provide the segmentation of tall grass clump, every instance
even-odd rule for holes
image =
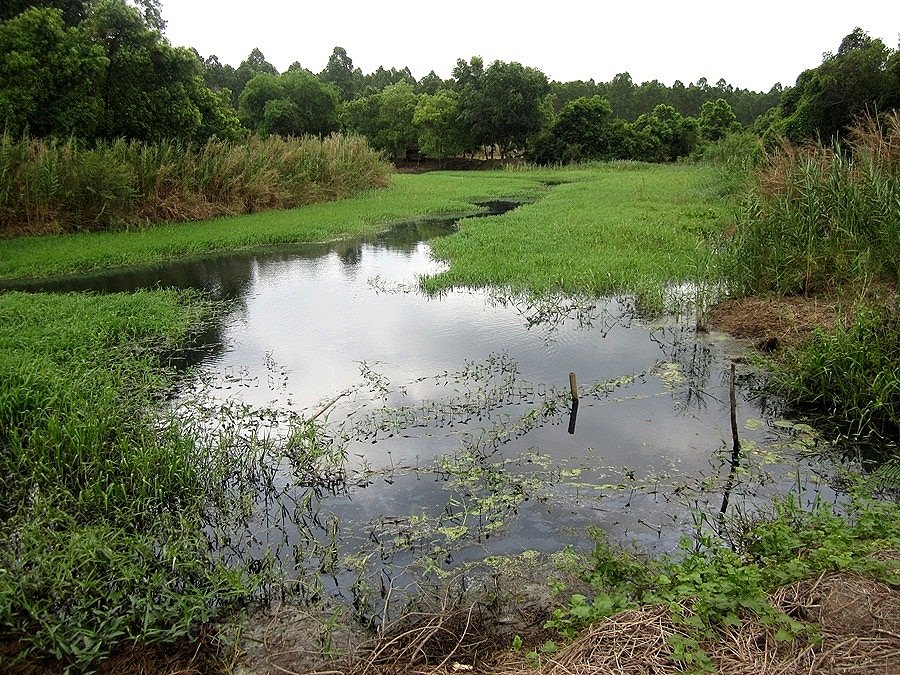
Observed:
[[[753,177],[765,158],[764,147],[756,135],[746,129],[738,132],[730,133],[718,140],[705,145],[699,158],[703,161],[711,163],[718,169],[712,187],[717,195],[724,198],[741,197],[752,187]]]
[[[0,236],[117,229],[167,221],[188,221],[267,210],[291,208],[310,203],[341,198],[386,185],[390,166],[359,136],[332,135],[326,138],[248,137],[240,142],[212,140],[201,146],[171,140],[152,144],[119,140],[89,146],[78,140],[16,138],[4,133],[0,138]]]
[[[788,350],[775,365],[774,382],[794,405],[815,412],[832,431],[883,445],[888,443],[894,453],[900,440],[900,302],[896,297],[892,303],[880,307],[860,306],[849,325],[828,332],[818,331],[806,344]]]
[[[729,265],[738,290],[750,293],[809,294],[846,284],[885,280],[896,282],[900,273],[900,115],[896,112],[884,117],[880,123],[870,119],[859,122],[853,129],[846,147],[838,142],[828,146],[818,143],[795,147],[786,143],[768,158],[758,175],[758,179],[740,214],[737,230],[730,247]]]
[[[253,591],[253,576],[217,561],[209,550],[201,519],[209,487],[208,467],[198,460],[196,443],[176,425],[158,419],[162,393],[172,380],[162,366],[161,351],[178,346],[192,328],[214,315],[213,307],[193,292],[156,291],[110,296],[0,294],[0,642],[19,644],[19,657],[29,662],[51,659],[54,670],[86,670],[122,645],[191,639],[220,612]],[[0,663],[3,672],[13,664]]]

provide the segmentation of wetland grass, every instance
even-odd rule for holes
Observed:
[[[728,259],[730,276],[734,279],[738,290],[746,293],[811,294],[850,285],[863,286],[874,281],[886,280],[896,284],[900,274],[900,112],[886,115],[883,127],[873,120],[860,122],[852,131],[848,145],[809,144],[801,147],[786,145],[771,155],[761,169],[755,186],[742,210]]]
[[[800,147],[784,145],[762,165],[754,188],[739,215],[737,229],[722,258],[736,294],[804,296],[813,304],[819,296],[840,305],[845,324],[808,332],[804,344],[794,345],[776,357],[773,367],[778,390],[793,406],[818,417],[835,433],[870,440],[896,453],[900,403],[900,331],[897,326],[897,286],[900,274],[900,113],[887,114],[882,121],[862,120],[850,131],[848,145],[815,143]]]
[[[253,575],[227,567],[210,556],[201,517],[210,484],[210,467],[198,460],[194,442],[171,423],[157,419],[161,397],[173,376],[161,367],[160,354],[181,344],[190,331],[211,317],[214,310],[197,295],[185,292],[155,291],[122,296],[0,294],[0,586],[0,659],[5,673],[17,666],[5,648],[16,642],[20,667],[45,660],[53,670],[87,669],[121,645],[195,639],[214,616],[253,591]]]
[[[539,200],[499,217],[462,221],[459,233],[431,242],[435,255],[450,262],[450,269],[423,282],[430,291],[462,286],[497,286],[541,295],[557,291],[592,295],[635,294],[651,309],[660,309],[666,286],[706,277],[712,252],[709,241],[724,229],[728,208],[701,188],[711,180],[711,170],[697,165],[657,166],[612,163],[560,171],[556,176],[551,172],[535,173],[547,181],[555,177],[559,183]]]
[[[436,173],[421,175],[393,175],[387,188],[332,202],[313,204],[292,210],[267,212],[189,223],[169,223],[135,231],[86,233],[50,236],[0,239],[0,279],[47,277],[89,272],[116,267],[159,263],[176,258],[208,254],[252,247],[290,243],[312,243],[372,234],[386,230],[391,224],[437,214],[466,214],[479,209],[474,203],[501,197],[532,198],[546,190],[538,175],[497,172],[470,172],[466,173]]]
[[[0,235],[5,236],[133,228],[166,221],[185,221],[291,207],[344,197],[386,184],[390,168],[362,137],[335,135],[325,138],[259,138],[250,136],[238,143],[213,140],[199,146],[173,141],[153,143],[120,140],[88,146],[77,140],[15,139],[6,133],[0,135]]]

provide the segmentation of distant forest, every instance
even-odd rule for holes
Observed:
[[[9,136],[76,138],[88,143],[122,138],[145,142],[168,140],[202,143],[212,138],[238,141],[247,135],[324,136],[337,132],[359,134],[393,159],[422,154],[438,159],[454,156],[524,156],[541,163],[620,159],[670,161],[689,155],[732,132],[751,132],[770,142],[782,136],[794,141],[840,136],[853,120],[867,112],[874,115],[900,107],[900,53],[859,29],[852,30],[833,53],[825,54],[821,63],[799,74],[794,85],[756,92],[721,81],[664,84],[656,80],[636,84],[626,71],[608,81],[551,82],[539,68],[501,60],[486,65],[480,57],[460,58],[447,81],[432,72],[416,81],[408,67],[382,67],[365,75],[342,47],[335,47],[324,69],[316,74],[296,62],[281,74],[256,48],[236,67],[168,42],[158,0],[7,0],[0,8],[0,122]]]

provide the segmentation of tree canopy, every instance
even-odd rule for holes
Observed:
[[[819,138],[826,140],[842,136],[855,120],[865,114],[874,115],[900,106],[900,58],[897,51],[887,48],[881,40],[873,38],[857,27],[844,38],[835,53],[826,53],[821,64],[800,74],[794,87],[784,92],[780,102],[780,130],[792,141]]]
[[[335,46],[323,70],[316,75],[296,61],[281,74],[257,46],[237,67],[167,42],[160,0],[8,0],[0,6],[0,123],[8,133],[74,137],[90,140],[124,137],[138,140],[236,138],[243,134],[326,135],[340,128],[365,135],[373,146],[398,159],[414,148],[439,159],[459,153],[498,152],[501,158],[527,151],[536,161],[557,162],[585,159],[671,161],[750,125],[769,143],[785,134],[791,141],[838,137],[862,114],[879,114],[900,107],[900,53],[856,27],[819,65],[800,73],[793,88],[775,84],[768,92],[752,92],[721,80],[666,84],[653,80],[637,83],[626,70],[607,81],[552,82],[537,68],[499,60],[487,65],[480,56],[458,60],[447,81],[432,71],[417,81],[408,67],[381,66],[365,75],[342,46]]]

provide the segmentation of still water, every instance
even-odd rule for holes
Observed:
[[[407,226],[376,240],[249,252],[42,286],[47,289],[119,291],[148,286],[192,286],[233,301],[235,310],[185,357],[194,370],[173,405],[187,425],[229,435],[246,468],[222,480],[226,488],[210,511],[210,544],[230,562],[278,570],[299,595],[339,594],[365,615],[387,583],[480,563],[492,556],[590,546],[592,530],[621,545],[666,552],[698,526],[715,529],[727,518],[766,505],[773,494],[793,493],[803,502],[835,499],[812,459],[818,442],[813,429],[777,418],[772,403],[754,396],[741,382],[747,366],[738,365],[737,418],[742,450],[735,455],[730,420],[729,366],[741,353],[741,345],[716,333],[697,333],[688,321],[642,317],[628,298],[526,298],[489,290],[458,290],[430,297],[419,291],[418,278],[441,271],[424,239],[450,230],[447,223],[426,222]],[[570,400],[569,373],[576,373],[579,397],[577,409]]]

